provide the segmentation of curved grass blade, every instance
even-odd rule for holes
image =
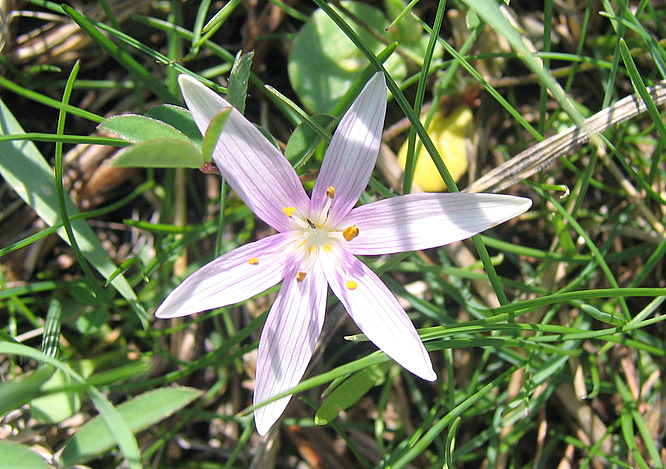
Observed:
[[[88,386],[85,379],[62,361],[46,356],[39,351],[22,344],[0,343],[0,353],[29,357],[61,370],[75,381],[86,385],[86,390],[103,419],[108,429],[118,444],[131,469],[141,469],[140,455],[137,442],[124,419],[120,416],[117,410],[99,390],[92,386]]]
[[[165,419],[186,406],[199,397],[202,392],[197,389],[185,387],[169,387],[152,390],[133,398],[117,407],[118,413],[125,421],[132,432],[137,433]],[[84,463],[112,449],[115,443],[111,432],[109,432],[102,418],[96,417],[85,424],[71,437],[62,452],[60,461],[66,467]]]
[[[4,179],[16,192],[50,227],[62,222],[59,211],[52,169],[37,148],[32,142],[0,141],[0,174]],[[88,224],[82,219],[73,220],[71,215],[77,214],[78,210],[68,196],[65,201],[74,233],[84,256],[106,279],[116,270],[116,266],[112,261]],[[148,324],[147,313],[139,302],[134,291],[124,276],[118,276],[111,283],[128,302],[144,325]],[[24,130],[4,103],[0,99],[0,135],[24,134]],[[62,227],[57,233],[67,242],[67,237]]]

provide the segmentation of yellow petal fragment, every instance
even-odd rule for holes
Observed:
[[[348,227],[344,229],[342,234],[346,241],[350,241],[357,237],[359,233],[359,230],[356,225],[354,225]]]
[[[351,280],[346,283],[346,287],[350,290],[354,290],[357,288],[357,284],[355,281]]]
[[[329,186],[326,191],[326,196],[330,197],[332,200],[335,196],[335,189],[333,186]]]
[[[468,167],[467,142],[468,136],[473,129],[473,115],[471,109],[465,105],[461,105],[446,116],[438,110],[435,114],[428,129],[428,133],[436,147],[444,163],[455,181],[459,181],[466,172]],[[429,192],[439,192],[445,190],[446,186],[426,149],[423,146],[418,154],[413,181],[423,190]],[[398,152],[399,164],[405,169],[407,153],[407,141]],[[426,116],[422,116],[423,121]]]
[[[296,278],[297,282],[302,282],[306,276],[306,272],[302,272],[298,271],[296,274]]]
[[[294,214],[295,210],[295,207],[283,207],[283,212],[289,217],[290,217]]]
[[[248,264],[253,265],[258,265],[259,261],[259,259],[255,257],[253,257],[248,260]]]

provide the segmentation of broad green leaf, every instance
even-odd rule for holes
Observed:
[[[154,118],[172,126],[181,132],[200,149],[202,142],[202,136],[192,117],[191,113],[183,107],[167,104],[155,106],[147,111],[146,117]]]
[[[81,389],[66,389],[74,384],[71,377],[62,370],[56,370],[48,381],[40,387],[40,397],[33,398],[30,402],[30,407],[32,415],[40,422],[46,424],[60,423],[73,415],[80,410],[81,402],[80,395]],[[89,360],[82,360],[71,364],[72,368],[85,377],[89,377],[93,373],[95,366],[93,361]],[[52,393],[47,392],[56,389],[63,389],[63,391]]]
[[[42,394],[41,387],[53,376],[55,369],[49,366],[41,366],[34,371],[23,374],[19,379],[9,380],[0,384],[0,417],[11,411],[19,408]]]
[[[305,163],[321,142],[322,138],[316,130],[307,122],[303,122],[293,132],[287,144],[285,151],[285,156],[294,167],[298,167]],[[313,120],[325,129],[330,129],[335,121],[333,116],[326,114],[312,116]]]
[[[201,395],[201,390],[185,387],[170,387],[149,391],[134,398],[118,406],[117,410],[131,430],[135,434],[168,417],[191,403]],[[65,466],[84,463],[106,452],[115,446],[115,442],[104,423],[98,416],[82,426],[70,439],[62,451],[60,462]]]
[[[324,425],[333,420],[342,412],[354,404],[369,391],[374,387],[381,384],[385,381],[387,371],[394,364],[391,362],[386,362],[373,365],[354,374],[335,388],[322,404],[316,413],[314,419],[315,424],[320,425]]]
[[[58,224],[61,220],[55,188],[53,170],[34,144],[28,141],[0,141],[0,174],[21,198],[50,226]],[[72,221],[72,227],[80,249],[87,260],[107,279],[117,268],[86,221],[79,219]],[[134,291],[124,276],[119,275],[109,283],[126,299],[144,325],[148,324],[147,313],[139,302]],[[12,135],[26,133],[4,103],[0,100],[0,135]],[[67,210],[70,216],[80,213],[71,200],[67,198]],[[68,238],[62,227],[57,232],[66,243]]]
[[[156,167],[165,168],[169,167],[200,168],[205,163],[200,152],[190,141],[177,139],[169,138],[144,141],[123,149],[108,163],[113,166],[124,167]]]
[[[144,116],[132,114],[125,114],[112,117],[101,123],[98,128],[113,132],[123,139],[136,143],[157,139],[178,139],[187,142],[188,140],[184,134],[172,126],[168,124],[152,118]]]
[[[405,14],[404,13],[407,6],[403,0],[385,0],[385,6],[389,17],[391,18],[400,16],[400,18],[391,28],[394,34],[393,38],[403,45],[412,46],[420,46],[423,36],[423,28],[419,22],[409,13]]]
[[[342,98],[353,83],[370,63],[359,49],[321,9],[317,9],[313,14],[310,21],[304,25],[295,37],[289,56],[288,71],[290,80],[294,89],[305,106],[311,111],[317,113],[329,113]],[[342,2],[343,6],[352,13],[363,19],[365,23],[383,34],[388,22],[382,11],[367,4],[356,2]],[[350,25],[365,44],[377,54],[386,47],[381,42],[351,20]],[[396,81],[403,79],[406,74],[406,66],[399,56],[393,55],[386,61],[386,69]]]
[[[45,460],[35,452],[31,450],[26,446],[15,442],[4,440],[0,440],[0,461],[2,461],[2,469],[48,469],[49,466]]]
[[[49,424],[60,423],[73,415],[80,409],[81,403],[79,393],[72,390],[65,390],[58,392],[44,395],[31,401],[30,405],[31,413],[40,423]],[[71,385],[71,379],[64,373],[58,369],[49,380],[40,388],[42,392],[66,387]]]

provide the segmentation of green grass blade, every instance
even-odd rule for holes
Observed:
[[[507,40],[524,64],[538,76],[540,80],[550,91],[561,106],[574,121],[577,125],[584,126],[584,118],[573,103],[569,98],[561,87],[526,46],[517,30],[513,27],[499,9],[500,4],[493,0],[462,0],[466,5]]]
[[[0,76],[0,87],[3,87],[17,94],[50,107],[57,109],[64,109],[69,113],[97,123],[104,121],[104,117],[99,116],[95,114],[78,108],[68,104],[64,104],[59,101],[20,86],[14,83],[2,76]]]
[[[0,174],[4,179],[16,192],[50,227],[62,222],[60,215],[53,176],[53,170],[32,142],[0,141]],[[84,256],[106,279],[113,273],[117,267],[111,260],[92,230],[84,220],[72,220],[72,228]],[[124,276],[118,276],[111,283],[128,302],[143,323],[147,325],[147,314],[138,300],[134,291]],[[4,103],[0,100],[0,135],[24,134],[25,132]],[[78,213],[77,207],[66,197],[67,212],[72,215]],[[68,239],[63,228],[57,231],[64,240]]]
[[[119,415],[127,424],[133,433],[137,433],[148,428],[152,425],[165,419],[188,405],[202,394],[200,390],[184,387],[167,387],[149,391],[131,399],[115,408]],[[81,427],[70,439],[62,451],[60,460],[66,467],[85,463],[96,457],[105,453],[114,446],[113,434],[108,430],[103,419],[99,418],[94,418]]]
[[[140,455],[137,442],[125,420],[121,417],[117,410],[101,392],[94,387],[90,386],[86,386],[86,391],[89,395],[121,450],[131,469],[141,469]],[[60,370],[76,381],[85,385],[86,383],[85,379],[63,362],[54,358],[49,357],[34,349],[22,344],[0,343],[0,353],[9,354],[28,357],[56,368]]]
[[[154,92],[164,103],[176,103],[179,101],[176,96],[170,93],[167,87],[162,83],[154,78],[152,74],[142,66],[127,52],[99,31],[91,21],[68,5],[62,5],[62,9],[101,47],[111,56],[127,69],[137,80],[141,82]]]

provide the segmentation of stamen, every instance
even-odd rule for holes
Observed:
[[[357,237],[359,233],[359,228],[355,225],[348,227],[344,229],[342,234],[346,241],[350,241]]]
[[[259,259],[255,257],[253,257],[248,260],[248,264],[253,265],[258,265],[259,261]]]
[[[302,282],[306,276],[307,275],[306,272],[302,272],[298,271],[296,274],[296,278],[297,282]]]
[[[312,221],[310,219],[306,219],[307,222],[310,228],[314,230],[318,228],[316,224]]]
[[[294,208],[296,207],[283,207],[283,211],[288,217],[292,217],[296,209]]]
[[[349,281],[347,281],[346,286],[349,290],[354,290],[357,288],[357,284],[355,281],[351,280]]]
[[[318,228],[322,228],[325,224],[330,212],[333,202],[335,196],[336,190],[334,186],[330,186],[326,189],[325,196],[324,205],[318,213],[314,219],[315,224]]]

